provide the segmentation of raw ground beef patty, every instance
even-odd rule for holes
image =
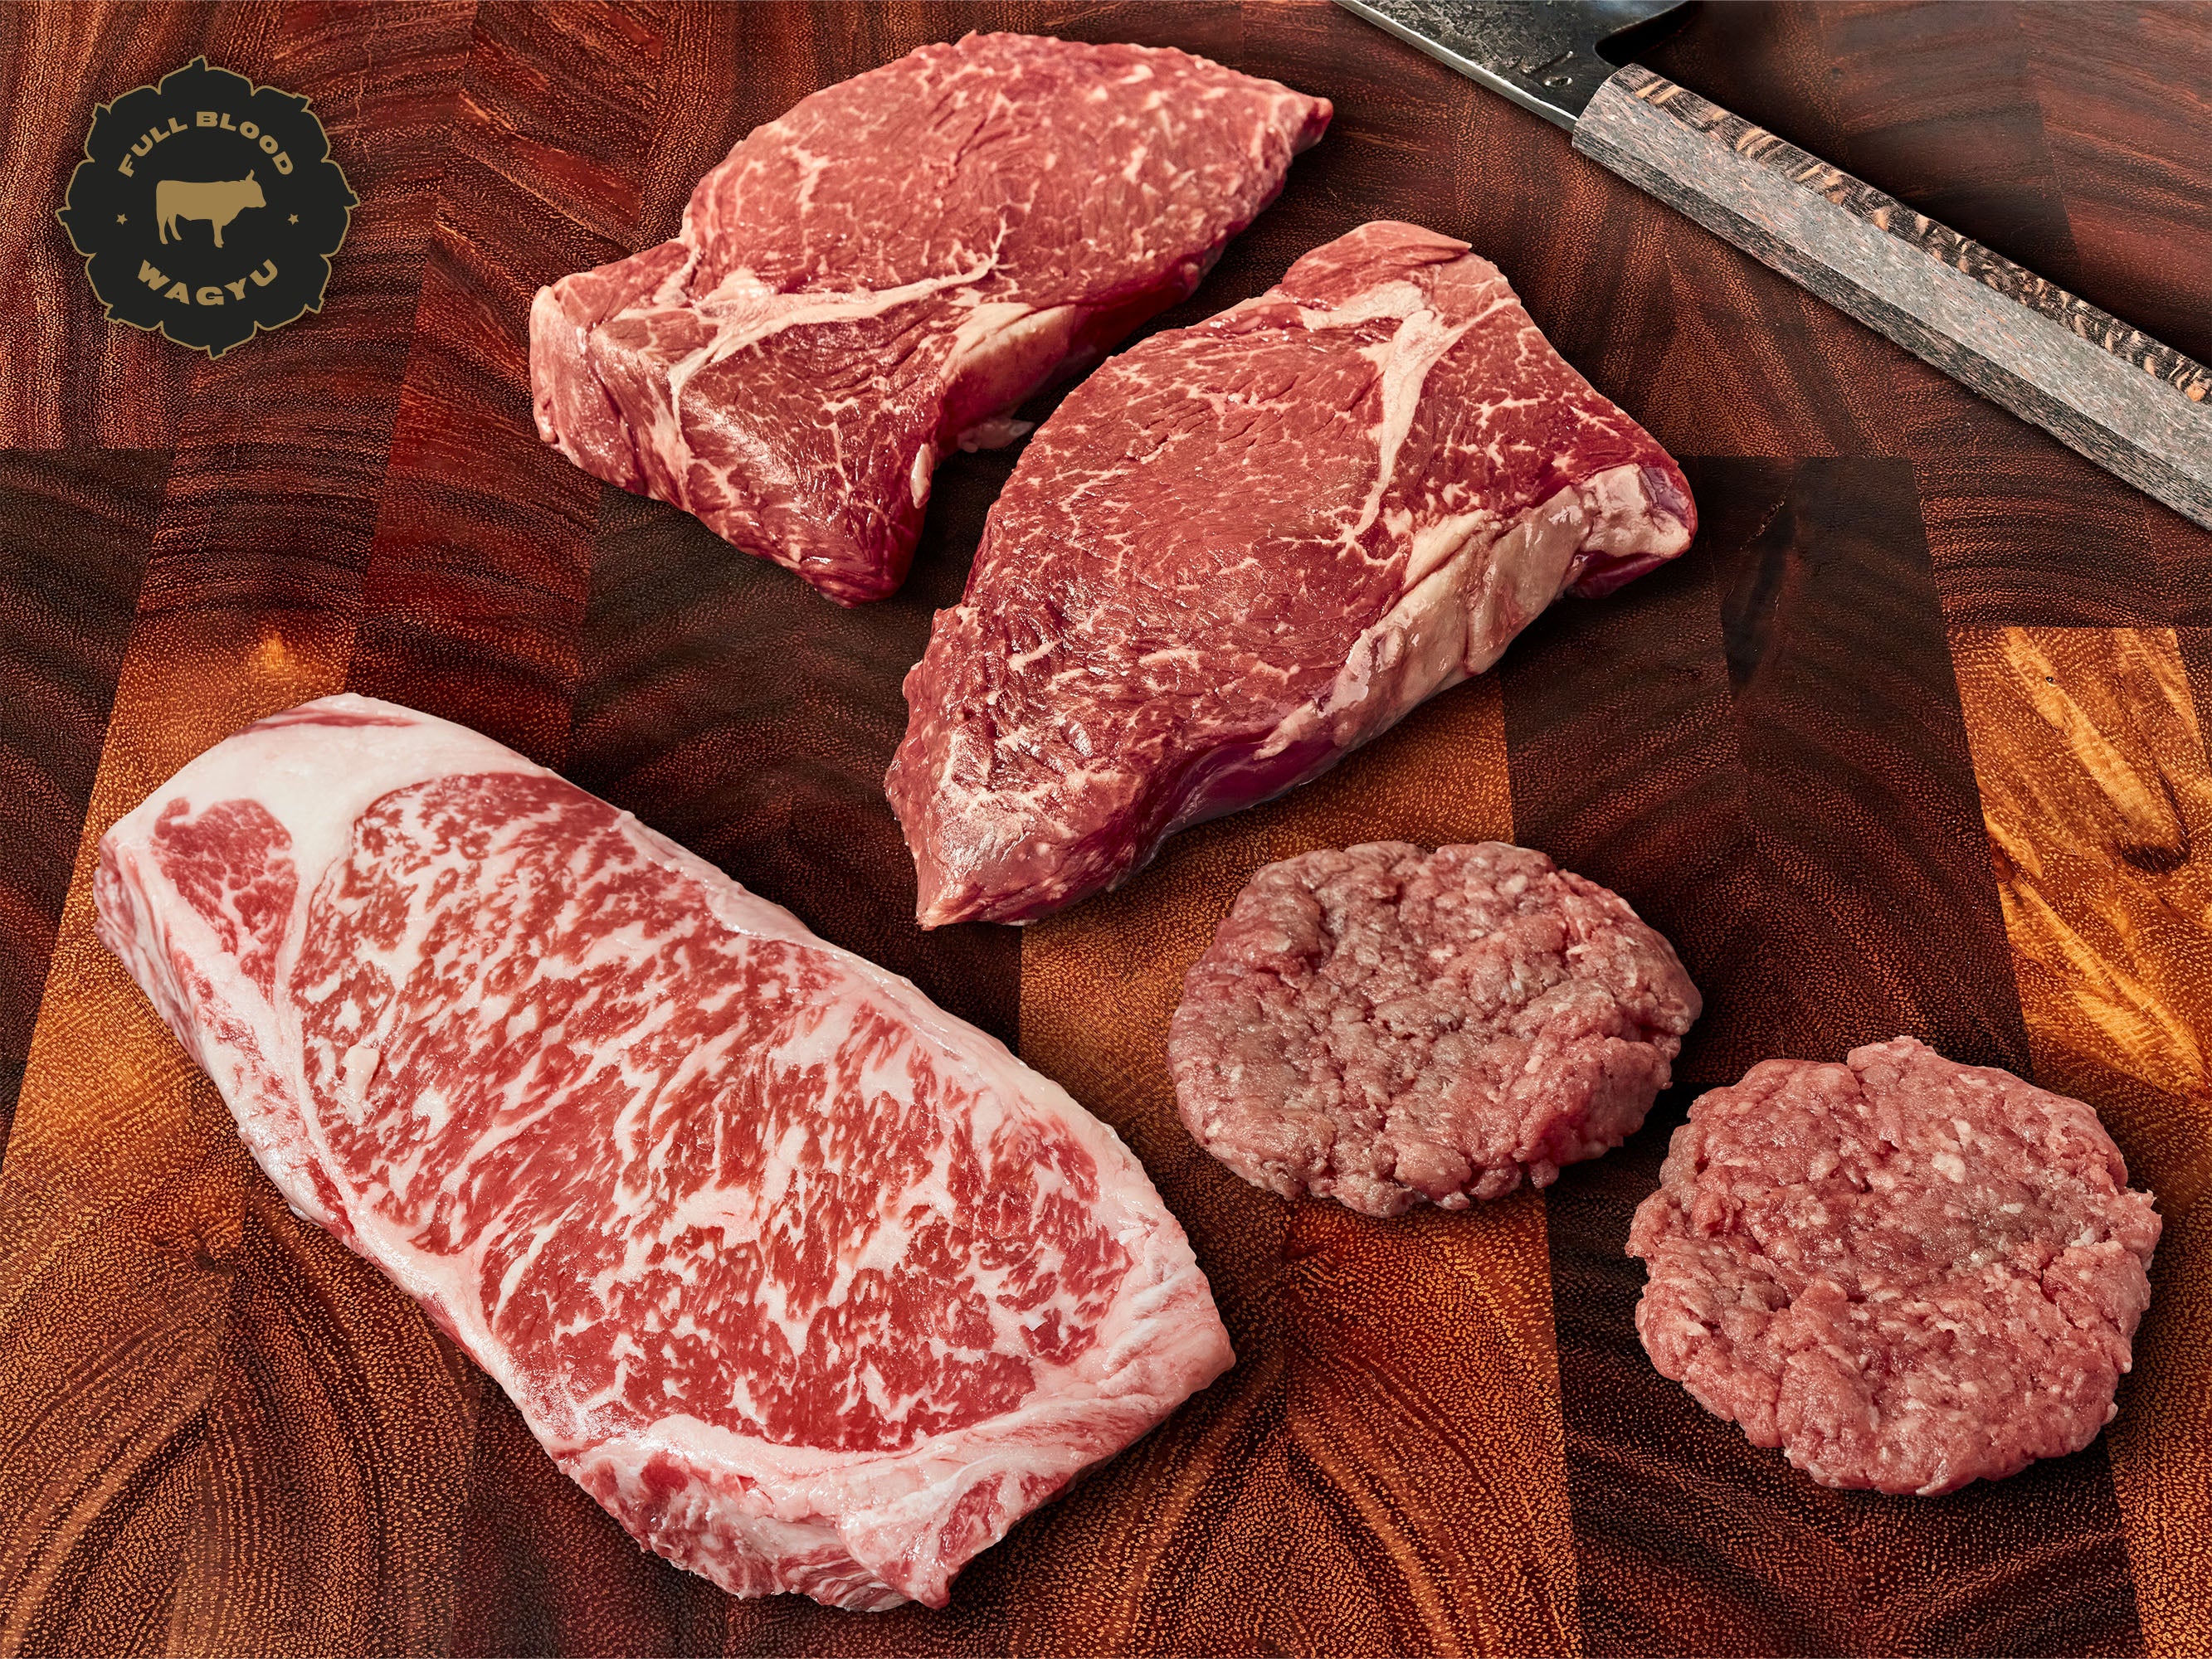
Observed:
[[[1401,842],[1308,853],[1262,868],[1249,883],[1187,978],[1168,1042],[1182,1115],[1198,1142],[1247,1181],[1286,1197],[1309,1192],[1374,1216],[1396,1215],[1425,1200],[1451,1209],[1556,1179],[1559,1166],[1613,1148],[1641,1124],[1702,1001],[1670,946],[1613,893],[1557,867],[1542,854],[1497,842],[1443,847],[1431,855]]]
[[[1627,1247],[1650,1273],[1636,1324],[1656,1369],[1825,1486],[1934,1495],[2081,1449],[2112,1417],[2114,1392],[2149,1295],[2146,1270],[2162,1227],[2149,1194],[2128,1189],[2125,1164],[2092,1108],[1994,1069],[1960,1066],[1903,1036],[1851,1051],[1844,1066],[1778,1059],[1756,1066],[1740,1084],[1701,1096],[1673,1139],[1658,1189],[1638,1207]]]

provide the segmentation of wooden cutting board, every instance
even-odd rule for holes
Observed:
[[[58,6],[0,11],[0,268],[12,333],[0,376],[0,1102],[16,1099],[0,1188],[0,1644],[23,1652],[2206,1651],[2212,1639],[2212,539],[1584,162],[1559,134],[1328,6],[1004,4],[877,7]],[[669,509],[603,488],[538,444],[528,418],[524,314],[537,285],[670,235],[690,185],[743,133],[815,88],[971,27],[1180,45],[1335,100],[1336,125],[1174,324],[1261,290],[1301,252],[1372,216],[1407,217],[1466,238],[1504,267],[1560,350],[1685,460],[1705,520],[1690,555],[1609,599],[1556,606],[1489,676],[1437,700],[1316,786],[1182,837],[1129,888],[1030,930],[913,928],[911,872],[878,787],[932,610],[951,601],[1011,454],[957,457],[943,470],[914,579],[895,600],[844,612]],[[246,1159],[222,1106],[92,937],[88,873],[97,835],[179,763],[255,716],[345,686],[478,726],[614,800],[1020,1048],[1124,1133],[1192,1233],[1242,1357],[1233,1374],[969,1568],[949,1611],[844,1616],[787,1597],[744,1604],[641,1552],[538,1450],[507,1401],[376,1272],[290,1214]],[[2167,1220],[2120,1418],[2087,1451],[1935,1502],[1826,1492],[1699,1410],[1641,1356],[1625,1232],[1690,1097],[1775,1054],[1823,1058],[1903,1031],[2094,1102]],[[1539,1195],[1384,1223],[1256,1193],[1197,1153],[1174,1118],[1161,1042],[1182,969],[1256,864],[1316,843],[1511,836],[1621,891],[1680,945],[1709,1006],[1645,1132]],[[2201,360],[2212,360],[2212,11],[2179,7],[1708,7],[1654,64]],[[313,98],[361,201],[323,313],[214,362],[103,321],[52,216],[94,104],[199,54]]]

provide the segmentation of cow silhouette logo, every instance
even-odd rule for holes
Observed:
[[[155,203],[160,239],[166,245],[177,230],[179,218],[207,219],[212,226],[215,247],[223,246],[222,228],[246,208],[264,208],[267,203],[252,171],[244,179],[203,183],[163,179],[155,185]]]
[[[331,268],[358,200],[330,152],[328,137],[306,98],[254,82],[201,58],[98,107],[58,216],[86,266],[89,283],[110,318],[216,356],[321,308]]]

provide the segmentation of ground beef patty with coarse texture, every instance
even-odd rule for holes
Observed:
[[[1641,1125],[1702,1002],[1671,947],[1613,893],[1557,867],[1541,854],[1496,842],[1444,847],[1431,855],[1406,842],[1381,842],[1310,853],[1264,867],[1249,881],[1187,980],[1168,1042],[1182,1115],[1199,1142],[1245,1180],[1287,1197],[1311,1192],[1373,1216],[1395,1215],[1425,1200],[1451,1209],[1555,1179],[1560,1165],[1609,1150]]]
[[[2149,1194],[2128,1189],[2125,1164],[2091,1108],[1997,1070],[1960,1065],[1903,1037],[1851,1051],[1844,1065],[1772,1060],[1697,1101],[1673,1139],[1658,1189],[1637,1211],[1627,1248],[1649,1267],[1636,1325],[1656,1369],[1826,1486],[1934,1495],[2081,1449],[2111,1418],[2118,1378],[2130,1368],[2131,1337],[2150,1297],[2146,1269],[2162,1227]]]

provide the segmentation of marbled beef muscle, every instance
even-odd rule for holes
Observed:
[[[1497,269],[1456,241],[1408,224],[1370,223],[1301,258],[1276,289],[1188,329],[1157,334],[1115,358],[1070,394],[1030,444],[990,515],[962,604],[937,616],[927,654],[905,682],[910,723],[886,783],[917,865],[921,922],[1029,920],[1125,879],[1176,829],[1257,802],[1316,775],[1437,691],[1492,665],[1515,635],[1562,592],[1602,594],[1687,548],[1695,515],[1681,472],[1654,440],[1555,354]]]
[[[874,599],[897,589],[908,569],[937,461],[954,447],[1002,445],[1019,430],[1005,417],[1047,380],[1095,358],[1141,321],[1190,294],[1224,247],[1279,191],[1292,157],[1322,137],[1330,105],[1178,51],[993,33],[935,46],[816,94],[749,135],[696,187],[678,237],[626,260],[566,277],[539,292],[532,309],[531,371],[539,433],[593,476],[684,507],[735,545],[789,567],[841,603]]]
[[[1116,1136],[1001,1046],[617,811],[480,735],[390,704],[341,696],[279,714],[217,745],[155,792],[103,839],[96,888],[100,933],[220,1088],[257,1160],[292,1205],[387,1272],[507,1390],[546,1449],[643,1544],[741,1595],[793,1589],[847,1608],[945,1603],[955,1572],[1085,1466],[1120,1450],[1231,1363],[1227,1339],[1183,1232]]]

